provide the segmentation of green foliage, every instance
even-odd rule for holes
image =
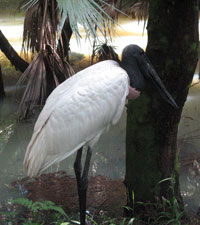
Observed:
[[[181,225],[181,218],[183,217],[183,213],[184,213],[175,196],[175,176],[173,176],[170,178],[167,179],[170,180],[171,184],[170,187],[172,194],[172,199],[168,200],[168,199],[163,198],[163,206],[166,210],[168,207],[169,211],[170,212],[165,212],[164,215],[167,219],[168,217],[168,222],[167,224],[173,223],[175,225]],[[161,182],[167,181],[166,180],[166,179],[162,181]]]
[[[10,211],[6,212],[1,212],[4,216],[5,217],[4,221],[11,225],[14,224],[21,222],[20,224],[29,225],[34,225],[51,224],[55,224],[60,225],[62,222],[67,221],[71,222],[68,224],[74,224],[68,216],[60,206],[55,205],[55,203],[50,201],[39,201],[33,202],[32,200],[25,198],[18,198],[10,201],[11,207],[8,207]],[[19,210],[19,206],[23,206],[23,210]],[[12,211],[11,209],[12,206]]]
[[[48,201],[39,201],[33,202],[32,200],[25,198],[18,198],[14,200],[10,200],[7,212],[1,212],[2,215],[4,215],[4,220],[5,224],[14,225],[14,224],[31,225],[42,225],[46,224],[51,225],[64,225],[81,224],[76,218],[79,214],[68,216],[60,206],[56,206],[54,202]],[[94,217],[90,215],[87,215],[87,220],[88,224],[99,225],[99,224],[104,225],[132,225],[136,218],[124,218],[119,221],[119,219],[106,217],[105,215],[100,216],[94,219]],[[19,206],[24,207],[20,210]]]
[[[177,225],[181,225],[184,213],[177,200],[174,194],[175,186],[175,178],[171,177],[163,180],[159,182],[159,184],[163,182],[170,181],[170,188],[172,193],[172,197],[170,200],[163,197],[155,203],[137,203],[143,205],[145,209],[144,214],[148,221],[138,218],[123,218],[120,220],[116,218],[110,218],[104,215],[98,216],[87,215],[88,224],[99,225],[126,225],[139,224],[166,225],[170,224]],[[18,198],[11,201],[12,206],[15,207],[14,210],[11,210],[11,206],[9,212],[2,212],[6,219],[7,224],[14,225],[16,221],[16,219],[22,223],[19,224],[26,225],[41,225],[45,224],[54,225],[64,225],[81,224],[77,220],[78,214],[69,217],[60,206],[56,206],[54,202],[48,201],[39,201],[33,202],[32,200],[25,198]],[[26,211],[22,214],[20,214],[16,207],[19,207],[19,205],[24,207]],[[130,211],[134,210],[129,207],[123,207]],[[132,194],[133,202],[134,200],[134,191]]]
[[[135,218],[124,218],[120,221],[115,218],[106,218],[108,217],[101,218],[101,222],[100,223],[93,219],[93,218],[94,217],[88,216],[87,217],[88,224],[97,225],[101,224],[102,225],[118,225],[116,224],[121,225],[132,225],[135,220]]]
[[[21,74],[21,72],[20,71],[16,71],[15,67],[11,64],[11,62],[7,59],[5,55],[0,55],[0,61],[2,72],[4,82],[5,86],[8,85],[14,85],[16,83],[19,78]]]
[[[66,215],[66,214],[60,206],[56,206],[54,202],[48,201],[38,201],[34,202],[31,200],[24,198],[17,198],[19,199],[12,200],[10,205],[9,212],[0,212],[7,218],[4,220],[7,224],[12,225],[16,224],[29,225],[42,225],[46,224],[51,225],[68,225],[79,224],[81,223],[77,220],[78,214],[70,216]],[[133,217],[131,218],[110,218],[104,215],[99,216],[95,216],[95,218],[91,215],[87,215],[87,220],[88,224],[99,225],[126,225],[141,224],[166,225],[170,224],[177,225],[181,225],[181,221],[183,213],[176,198],[173,198],[171,201],[164,198],[162,198],[162,202],[156,203],[155,204],[149,203],[148,208],[149,206],[155,209],[157,214],[152,213],[152,210],[148,215],[148,221],[143,221],[138,218]],[[24,207],[27,210],[23,214],[15,207],[19,207],[19,205]],[[171,184],[172,189],[174,185],[172,177],[171,178],[163,180],[162,182],[166,181],[170,179],[172,183]],[[127,207],[124,207],[128,210],[134,210]],[[146,207],[147,204],[140,203]],[[11,211],[11,206],[13,207]],[[147,213],[144,211],[145,215]]]
[[[148,219],[147,223],[149,224],[158,225],[163,224],[167,225],[170,224],[177,225],[181,225],[182,223],[182,219],[184,215],[184,212],[175,196],[175,179],[176,178],[172,177],[171,178],[167,178],[159,182],[159,184],[163,182],[170,181],[171,183],[170,188],[172,193],[172,197],[171,199],[167,199],[163,197],[156,202],[154,203],[144,203],[140,202],[139,204],[142,204],[146,210],[146,216]]]
[[[22,0],[1,0],[0,3],[1,7],[0,8],[0,12],[1,16],[3,15],[7,15],[12,16],[17,14],[18,15],[23,15],[21,11],[20,13],[18,9],[21,1]]]
[[[80,33],[80,26],[78,25],[82,25],[84,29],[86,36],[91,41],[91,37],[98,40],[98,36],[97,31],[94,26],[96,26],[101,34],[105,36],[106,29],[110,30],[111,32],[111,25],[115,22],[103,8],[103,6],[108,6],[113,7],[103,0],[101,0],[97,3],[96,1],[92,0],[78,0],[74,1],[70,0],[70,1],[57,0],[58,7],[60,14],[60,22],[59,31],[57,32],[61,32],[62,29],[67,18],[69,18],[70,25],[73,32],[74,33],[78,43],[80,43],[81,34]],[[27,9],[37,4],[38,0],[27,0],[24,6]]]
[[[81,24],[83,27],[87,37],[90,41],[91,35],[94,39],[98,38],[97,32],[94,25],[95,24],[100,32],[104,37],[105,33],[105,29],[106,25],[110,30],[110,28],[109,24],[103,16],[107,17],[112,22],[112,18],[103,10],[101,4],[108,4],[103,1],[104,0],[99,0],[100,4],[93,0],[86,0],[88,1],[83,0],[69,1],[57,0],[59,11],[60,9],[61,15],[60,30],[61,30],[67,17],[71,18],[70,19],[70,25],[75,35],[78,42],[79,42],[81,37],[79,29],[78,24]]]
[[[12,204],[13,203],[19,204],[29,209],[31,212],[36,213],[40,211],[41,209],[41,211],[45,211],[52,210],[58,212],[60,215],[67,216],[67,215],[61,207],[55,205],[55,203],[50,201],[45,201],[41,202],[37,201],[38,202],[33,202],[33,201],[26,198],[17,198],[19,199],[12,200]]]

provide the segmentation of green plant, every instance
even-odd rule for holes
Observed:
[[[171,201],[167,199],[163,198],[163,207],[170,210],[166,210],[162,212],[160,212],[158,217],[154,223],[155,224],[159,224],[156,222],[158,222],[163,219],[167,220],[166,223],[166,225],[170,224],[177,225],[181,225],[181,219],[183,215],[183,211],[181,211],[179,204],[176,198],[174,196],[173,199]]]
[[[12,204],[13,203],[19,204],[29,209],[31,212],[36,213],[40,211],[45,211],[52,210],[58,212],[60,215],[67,216],[67,215],[64,211],[60,206],[56,206],[54,202],[48,201],[39,201],[33,202],[33,201],[26,198],[17,198],[19,199],[12,200]]]
[[[91,215],[87,215],[87,220],[88,224],[97,225],[132,225],[134,221],[135,223],[135,218],[121,218],[123,219],[115,218],[111,218],[107,216],[104,213],[98,216],[95,216],[95,218]]]
[[[159,184],[163,182],[170,181],[170,187],[172,195],[172,199],[166,199],[165,197],[161,197],[161,199],[158,199],[155,203],[149,202],[151,203],[144,203],[140,202],[138,203],[144,206],[146,213],[145,217],[149,218],[148,219],[147,224],[151,224],[156,225],[163,224],[167,225],[170,224],[177,225],[181,225],[181,221],[183,217],[184,213],[182,208],[181,208],[179,203],[175,196],[175,179],[176,178],[172,177],[160,181]]]
[[[27,225],[35,225],[52,224],[59,225],[63,222],[66,221],[66,223],[69,221],[71,225],[78,221],[72,221],[60,206],[55,205],[55,203],[50,201],[39,201],[33,202],[32,200],[25,198],[18,198],[10,201],[8,209],[9,211],[4,212],[0,212],[4,215],[4,221],[8,224],[12,225],[20,222],[20,224]],[[20,207],[21,206],[24,208],[20,209]]]
[[[170,187],[172,194],[172,199],[169,200],[163,197],[162,196],[163,203],[163,207],[169,210],[164,211],[166,212],[161,212],[160,215],[160,219],[163,216],[168,219],[166,225],[168,224],[181,225],[181,219],[183,216],[183,212],[182,208],[181,208],[179,203],[175,196],[175,177],[172,176],[171,178],[167,178],[159,182],[160,183],[167,181],[170,181],[171,184]]]

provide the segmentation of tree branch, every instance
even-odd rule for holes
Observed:
[[[1,31],[0,29],[0,49],[6,56],[15,67],[16,69],[22,71],[20,72],[24,72],[28,66],[29,64],[21,58],[10,44],[6,38]]]

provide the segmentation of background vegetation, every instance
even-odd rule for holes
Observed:
[[[24,15],[23,10],[20,11],[19,8],[20,2],[23,2],[20,0],[0,0],[0,15],[3,16],[21,15]]]

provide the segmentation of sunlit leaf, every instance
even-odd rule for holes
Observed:
[[[136,218],[131,218],[127,225],[132,225],[135,219]]]
[[[102,35],[105,36],[104,31],[105,27],[110,28],[110,26],[106,19],[106,18],[112,21],[112,18],[103,10],[101,6],[97,4],[94,0],[57,0],[60,13],[61,13],[61,17],[60,22],[59,31],[61,31],[63,26],[66,19],[67,18],[69,18],[70,24],[73,31],[78,42],[79,44],[81,36],[80,31],[80,25],[83,27],[86,34],[86,37],[90,40],[91,38],[96,39],[98,38],[97,32],[95,28],[95,24],[96,25]],[[101,3],[106,3],[102,0],[98,1]]]

